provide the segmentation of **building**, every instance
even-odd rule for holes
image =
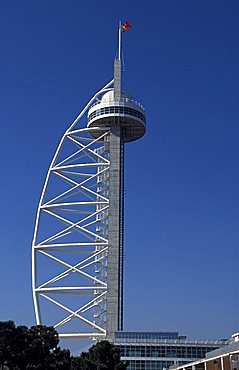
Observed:
[[[109,340],[121,348],[123,359],[130,362],[129,369],[167,369],[174,363],[183,363],[203,358],[206,352],[224,345],[224,341],[190,341],[176,333],[139,333],[123,332],[123,282],[124,246],[124,145],[142,138],[146,131],[146,116],[144,107],[129,94],[121,90],[121,27],[119,33],[119,47],[118,54],[114,61],[114,78],[93,96],[63,135],[48,170],[38,206],[32,246],[32,286],[36,323],[54,326],[57,330],[61,339]]]
[[[171,367],[171,370],[239,370],[239,332],[238,334],[233,335],[226,345],[218,349],[211,351],[207,353],[204,359],[188,363],[183,365]]]
[[[217,349],[225,345],[228,341],[224,340],[188,340],[185,336],[181,336],[176,332],[118,332],[116,335],[115,343],[121,350],[121,359],[129,363],[127,370],[165,370],[175,364],[180,365],[188,363],[205,357],[207,352]],[[200,369],[184,369],[187,370],[202,370]],[[185,370],[182,368],[176,370]]]
[[[36,322],[40,324],[52,325],[58,330],[60,339],[89,339],[96,340],[107,339],[114,342],[115,331],[123,330],[123,275],[124,251],[124,145],[142,137],[146,130],[146,119],[144,107],[121,89],[121,26],[119,32],[119,47],[118,54],[114,61],[114,78],[95,94],[64,134],[59,144],[49,168],[38,206],[32,248],[32,285]]]

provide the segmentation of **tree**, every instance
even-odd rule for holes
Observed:
[[[42,326],[44,325],[33,326],[29,329],[25,326],[18,326],[17,328],[12,320],[7,322],[0,322],[0,361],[1,369],[22,370],[49,370],[53,369],[62,370],[70,370],[70,366],[71,360],[69,350],[62,350],[58,346],[59,340],[57,331],[52,327]]]
[[[128,367],[120,359],[120,349],[107,341],[101,341],[92,346],[88,352],[84,352],[78,357],[70,357],[70,350],[62,350],[59,346],[59,340],[57,331],[53,327],[49,327],[41,325],[33,326],[29,329],[25,326],[16,326],[12,320],[5,322],[0,322],[0,370],[89,370],[124,370]]]
[[[72,358],[71,370],[124,370],[128,367],[120,359],[120,349],[107,341],[100,341],[91,347],[88,352],[84,352],[77,358]]]
[[[0,368],[1,370],[6,368],[5,366],[12,356],[12,344],[14,336],[15,329],[15,325],[13,321],[9,321],[5,322],[0,322]]]

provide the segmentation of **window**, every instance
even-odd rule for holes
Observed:
[[[114,106],[112,107],[106,107],[99,109],[96,110],[89,115],[88,120],[89,121],[96,117],[107,114],[121,114],[130,115],[138,118],[144,122],[145,122],[145,115],[140,112],[134,109],[125,107]],[[145,335],[146,339],[148,334],[148,337],[152,336],[152,334],[148,333]],[[129,336],[130,338],[130,334],[129,332]],[[133,334],[135,333],[130,333]]]

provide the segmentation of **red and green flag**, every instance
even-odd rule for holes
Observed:
[[[127,21],[121,25],[121,32],[125,32],[130,29],[131,29],[131,25],[130,25],[129,21]]]

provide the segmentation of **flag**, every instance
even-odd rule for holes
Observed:
[[[125,32],[129,29],[131,29],[131,25],[130,25],[129,21],[127,21],[122,25],[121,26],[121,32]]]

